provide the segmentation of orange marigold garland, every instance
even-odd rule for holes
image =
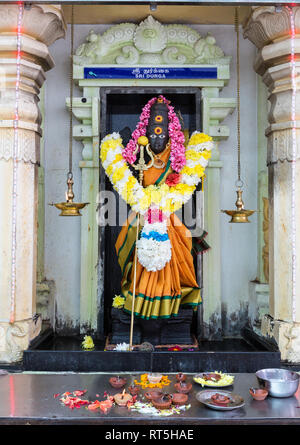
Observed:
[[[139,385],[143,388],[141,389],[150,388],[162,388],[163,386],[167,386],[171,383],[168,377],[169,376],[162,376],[160,382],[156,383],[150,383],[148,379],[148,374],[142,374],[141,377],[141,381],[139,382],[136,380],[134,380],[135,385]]]

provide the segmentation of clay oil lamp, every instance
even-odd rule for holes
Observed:
[[[132,396],[134,396],[138,394],[140,390],[140,387],[132,385],[128,387],[128,390]]]
[[[187,394],[179,393],[175,393],[171,395],[172,401],[173,404],[178,406],[185,405],[188,399],[188,395]]]
[[[164,394],[161,390],[157,389],[151,389],[153,390],[149,390],[144,394],[146,399],[149,401],[150,401],[162,398]]]
[[[192,387],[192,383],[188,383],[180,381],[174,384],[175,388],[178,393],[188,394],[191,391]]]
[[[249,391],[250,395],[252,396],[254,400],[262,401],[263,400],[267,397],[268,393],[269,392],[265,389],[257,388],[250,388]]]
[[[172,403],[172,399],[170,395],[168,394],[164,394],[159,398],[150,400],[155,408],[160,409],[166,409],[170,407]]]
[[[126,383],[126,378],[122,378],[118,376],[114,377],[111,377],[109,380],[110,385],[115,388],[119,389],[123,387]]]
[[[230,398],[222,394],[216,393],[212,395],[211,398],[212,403],[213,403],[219,406],[228,406],[228,405],[230,402]]]
[[[117,405],[122,407],[126,406],[129,401],[133,401],[132,400],[133,397],[129,394],[125,392],[125,387],[122,393],[119,393],[114,396],[114,400]]]
[[[147,375],[148,381],[153,384],[156,384],[160,382],[162,378],[162,374],[156,373],[151,373]]]
[[[182,373],[178,373],[176,376],[177,381],[180,381],[178,382],[182,381],[182,382],[186,380],[186,375]]]

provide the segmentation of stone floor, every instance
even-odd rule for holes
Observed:
[[[243,407],[229,411],[218,411],[208,408],[197,400],[196,394],[206,389],[193,381],[193,374],[188,374],[188,380],[194,384],[189,397],[190,409],[184,412],[167,417],[159,417],[130,411],[126,408],[115,406],[105,415],[99,411],[90,411],[84,406],[72,410],[60,402],[60,396],[54,397],[55,394],[62,394],[67,391],[88,390],[82,398],[90,400],[103,400],[105,391],[112,395],[119,391],[110,387],[108,380],[112,374],[102,373],[66,373],[4,372],[0,376],[0,425],[7,425],[21,424],[66,425],[72,424],[81,425],[105,425],[109,428],[114,425],[163,425],[167,426],[178,425],[214,425],[221,424],[238,425],[257,424],[264,425],[295,424],[300,425],[300,386],[295,396],[283,399],[268,397],[263,401],[254,401],[249,393],[249,387],[258,386],[255,374],[249,373],[236,373],[233,385],[223,389],[238,394],[244,399],[245,403]],[[164,392],[174,392],[175,374],[168,374],[171,381],[170,385],[164,388]],[[132,383],[134,378],[139,378],[140,374],[128,374],[121,374],[127,377],[127,386]],[[141,389],[141,394],[145,393]]]

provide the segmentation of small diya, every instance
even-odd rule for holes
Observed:
[[[148,379],[149,382],[153,384],[156,384],[160,382],[162,378],[162,374],[156,373],[151,373],[147,375]]]
[[[177,381],[180,381],[178,382],[182,381],[182,382],[186,380],[186,375],[182,373],[178,373],[176,376]]]
[[[115,403],[119,406],[126,406],[128,402],[132,401],[133,397],[129,394],[125,392],[125,388],[122,393],[119,393],[114,396],[114,399]]]
[[[263,400],[267,397],[268,393],[269,392],[265,389],[257,388],[250,388],[249,391],[250,395],[252,396],[254,400],[262,401]]]
[[[131,395],[133,396],[138,394],[140,390],[140,387],[132,385],[128,387],[128,389]]]
[[[157,389],[158,390],[152,389],[154,390],[149,390],[144,394],[147,400],[150,401],[162,398],[164,394],[163,392]]]
[[[188,395],[187,394],[179,393],[175,393],[171,395],[172,401],[173,404],[178,406],[185,405],[188,399]]]
[[[126,378],[122,378],[118,376],[114,377],[111,377],[109,380],[110,385],[113,387],[118,389],[123,387],[126,383]]]
[[[180,381],[180,382],[174,384],[176,391],[179,393],[187,394],[191,391],[192,387],[192,383],[188,383]]]
[[[169,394],[165,394],[159,398],[155,399],[152,399],[151,401],[154,407],[158,409],[165,409],[169,408],[172,403],[172,399],[170,395]]]
[[[222,394],[216,393],[212,395],[211,398],[212,403],[213,403],[219,406],[227,406],[230,402],[231,399],[227,396],[226,396]]]

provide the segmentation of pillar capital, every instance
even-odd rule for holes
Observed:
[[[36,4],[32,5],[25,5],[22,20],[22,34],[30,37],[49,46],[57,40],[64,37],[66,32],[66,23],[63,16],[61,6],[55,5],[44,5]],[[18,4],[0,4],[0,31],[1,37],[6,34],[11,35],[16,29],[16,25],[18,22]]]
[[[289,38],[291,31],[291,26],[290,13],[287,7],[281,6],[282,7],[270,6],[260,6],[258,7],[252,7],[252,13],[244,27],[244,37],[248,39],[259,49],[260,49],[267,45]],[[300,6],[293,6],[291,8],[294,19],[296,34],[300,34]]]
[[[259,74],[263,76],[269,68],[284,64],[289,64],[290,60],[291,46],[291,21],[290,10],[292,13],[295,30],[295,41],[294,39],[295,54],[300,54],[300,6],[286,7],[264,6],[266,7],[253,7],[251,15],[244,27],[244,37],[248,39],[259,49],[254,64],[254,70]]]
[[[18,67],[20,75],[19,84],[19,117],[18,128],[24,131],[24,137],[30,138],[28,132],[32,131],[40,135],[41,131],[40,127],[41,119],[38,103],[38,95],[45,80],[45,72],[54,67],[54,62],[47,47],[56,40],[65,36],[66,26],[60,6],[46,5],[36,5],[24,6],[21,21],[21,35],[20,39],[21,51],[21,61],[17,68],[16,54],[18,42],[16,32],[19,16],[19,5],[1,4],[0,10],[0,130],[3,134],[3,138],[7,140],[9,129],[12,133],[15,111],[16,91],[16,82]],[[39,155],[34,148],[36,144],[35,136],[32,134],[32,141],[29,155],[28,149],[23,160],[34,162],[38,161]],[[8,160],[12,151],[12,145],[8,139],[0,150],[0,157]]]

